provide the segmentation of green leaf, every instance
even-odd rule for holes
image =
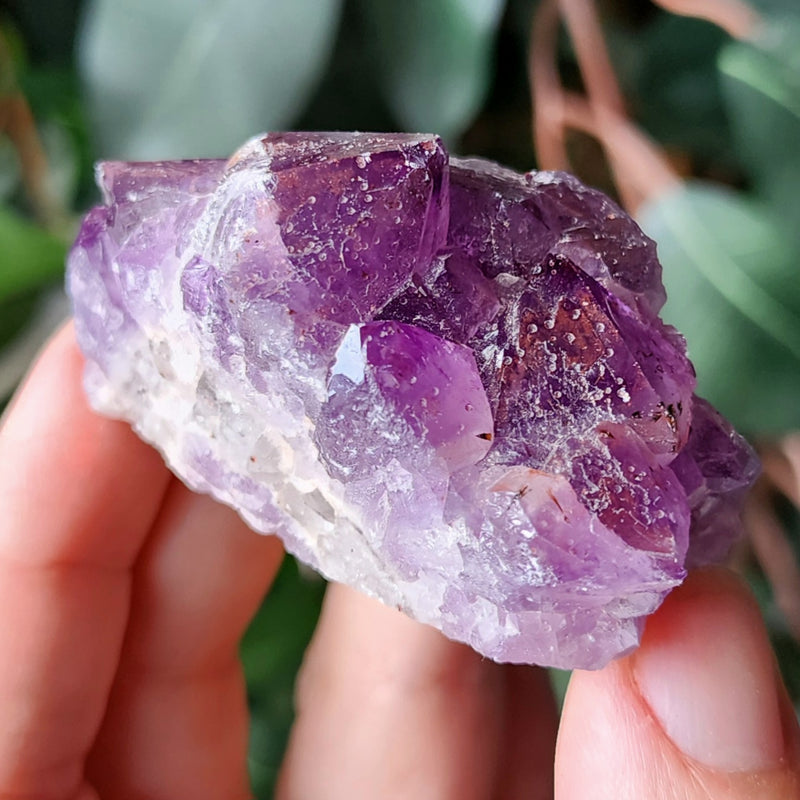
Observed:
[[[36,292],[19,296],[0,304],[0,355],[4,349],[24,328],[34,314],[39,298]]]
[[[382,97],[373,50],[365,33],[361,9],[356,2],[346,2],[343,7],[339,32],[334,50],[326,67],[324,74],[296,124],[297,130],[341,130],[390,131],[396,129],[398,123]]]
[[[30,49],[32,58],[38,62],[58,63],[63,64],[71,61],[80,0],[6,0],[13,15],[18,20],[27,45]]]
[[[719,63],[723,93],[731,120],[735,143],[742,163],[760,194],[794,226],[800,224],[800,96],[800,19],[794,18],[766,27],[757,41],[732,43],[721,52]]]
[[[685,334],[698,374],[698,389],[741,427],[752,432],[778,432],[800,426],[800,281],[797,276],[800,257],[792,240],[764,207],[734,192],[709,184],[691,183],[661,197],[641,210],[640,221],[645,231],[657,241],[669,298],[663,317]]]
[[[0,298],[0,304],[25,294],[47,284],[59,281],[63,274],[67,246],[59,239],[36,226],[8,208],[0,207]]]
[[[8,138],[0,136],[0,201],[6,201],[11,197],[20,184],[21,174],[18,155],[14,146]]]
[[[251,719],[250,771],[257,797],[271,797],[271,789],[279,768],[294,715],[293,696],[295,677],[319,615],[325,584],[319,577],[301,572],[295,560],[287,556],[265,601],[249,628],[242,645],[242,656],[247,680]]]
[[[717,66],[718,52],[730,39],[719,27],[703,20],[669,14],[659,14],[645,28],[632,30],[629,25],[612,27],[609,32],[616,35],[611,51],[617,70],[635,98],[636,116],[657,140],[701,158],[718,163],[730,156],[730,135],[720,90]],[[619,55],[632,51],[632,55],[624,59]],[[621,47],[616,43],[621,40],[628,47]]]
[[[750,0],[751,5],[765,16],[785,16],[797,11],[797,0]]]
[[[94,164],[87,121],[79,81],[73,71],[62,68],[36,67],[21,71],[19,77],[20,85],[40,126],[40,130],[47,152],[49,165],[56,176],[50,178],[55,181],[54,190],[65,206],[71,206],[77,197],[79,205],[85,206],[95,198]],[[54,134],[50,129],[54,127],[58,129]]]
[[[438,133],[451,142],[465,130],[483,104],[490,83],[492,60],[492,46],[502,15],[505,0],[407,0],[401,2],[362,0],[361,5],[370,39],[373,43],[385,99],[405,129]]]
[[[299,112],[325,66],[334,39],[342,0],[95,0],[89,4],[78,48],[81,72],[87,88],[100,156],[134,159],[224,156],[258,131],[286,127]]]

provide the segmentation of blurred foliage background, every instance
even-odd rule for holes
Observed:
[[[731,563],[747,575],[762,603],[794,702],[800,698],[800,572],[797,567],[800,536],[800,75],[800,8],[795,0],[659,0],[293,0],[0,0],[0,402],[7,400],[45,335],[68,311],[61,287],[65,254],[82,213],[97,199],[92,169],[97,158],[145,159],[226,155],[256,131],[282,128],[437,131],[455,152],[485,155],[520,169],[567,167],[619,198],[658,242],[670,296],[664,315],[686,334],[702,391],[745,431],[762,451],[766,471],[747,512],[748,536]],[[253,715],[251,769],[258,797],[269,797],[292,718],[292,683],[321,605],[324,584],[288,560],[242,645]],[[705,19],[691,17],[702,6]]]

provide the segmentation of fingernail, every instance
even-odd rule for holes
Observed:
[[[768,639],[756,605],[739,580],[719,569],[698,574],[673,593],[648,624],[640,650],[633,657],[634,675],[643,698],[673,743],[687,756],[709,767],[730,772],[759,770],[777,766],[785,751],[774,662]]]

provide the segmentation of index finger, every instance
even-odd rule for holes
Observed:
[[[70,324],[53,338],[21,389],[0,430],[0,706],[3,710],[3,724],[0,728],[0,795],[42,798],[70,796],[80,787],[84,759],[101,721],[128,619],[131,567],[162,502],[170,475],[157,453],[138,440],[127,425],[98,417],[89,410],[81,386],[82,362]]]

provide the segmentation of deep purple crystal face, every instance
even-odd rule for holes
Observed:
[[[685,568],[722,559],[736,534],[742,497],[758,469],[752,450],[708,404],[694,396],[695,378],[681,337],[657,318],[665,297],[654,245],[614,202],[563,173],[518,174],[483,160],[450,158],[436,136],[284,133],[256,137],[225,162],[106,163],[97,169],[105,203],[89,213],[70,256],[68,280],[80,343],[87,357],[86,385],[95,408],[130,421],[187,484],[234,506],[255,530],[279,533],[290,550],[332,579],[348,582],[498,660],[592,669],[635,647],[645,618],[685,576]]]

